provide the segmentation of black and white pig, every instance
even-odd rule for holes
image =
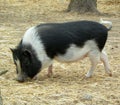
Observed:
[[[90,69],[86,75],[86,77],[91,77],[93,74],[94,69],[95,71],[96,66],[100,60],[103,62],[105,69],[106,72],[111,76],[110,66],[109,66],[107,54],[103,51],[107,38],[108,34],[108,32],[112,27],[112,23],[108,21],[103,21],[102,19],[100,23],[91,21],[78,21],[74,22],[56,23],[51,23],[38,25],[30,28],[26,31],[21,41],[15,49],[11,49],[13,56],[14,62],[16,66],[16,70],[18,75],[16,79],[20,82],[24,82],[28,77],[32,78],[36,76],[42,69],[48,67],[48,76],[52,75],[52,64],[54,59],[59,61],[62,62],[71,62],[88,57],[90,58],[91,64],[92,65]],[[101,23],[109,23],[109,27],[107,28],[103,25]]]

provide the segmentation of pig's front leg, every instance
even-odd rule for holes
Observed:
[[[53,75],[52,69],[53,65],[50,65],[48,68],[48,72],[47,76],[50,77]]]

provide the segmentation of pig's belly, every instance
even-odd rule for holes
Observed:
[[[83,48],[77,47],[75,45],[71,45],[67,50],[65,54],[61,55],[59,53],[59,55],[55,57],[55,59],[61,62],[71,62],[76,61],[80,59],[82,59],[87,56],[87,55],[89,51],[89,50],[88,46],[84,46]]]

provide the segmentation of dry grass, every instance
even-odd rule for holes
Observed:
[[[54,75],[52,78],[48,78],[46,75],[47,70],[42,70],[42,71],[38,80],[30,81],[23,83],[19,83],[13,79],[16,77],[15,67],[13,63],[11,53],[9,49],[11,47],[15,47],[20,40],[22,36],[26,29],[34,25],[44,22],[58,22],[87,19],[88,20],[98,21],[101,16],[82,15],[78,15],[77,13],[67,13],[63,12],[67,7],[69,0],[33,0],[29,1],[25,0],[1,0],[0,3],[0,71],[7,70],[9,71],[0,77],[0,86],[1,94],[3,101],[3,105],[120,105],[120,74],[119,70],[120,66],[120,53],[119,55],[120,49],[120,19],[119,21],[120,15],[120,0],[98,0],[98,9],[102,12],[112,14],[114,15],[109,16],[102,16],[106,20],[111,20],[113,23],[113,28],[109,33],[109,37],[105,47],[108,54],[110,65],[111,63],[111,69],[113,73],[113,77],[110,77],[104,73],[104,69],[102,64],[99,64],[95,72],[93,77],[88,79],[83,79],[83,77],[90,67],[90,63],[88,59],[70,64],[59,63],[55,61],[54,66]]]
[[[98,9],[102,12],[115,14],[113,15],[120,15],[120,0],[98,0]]]

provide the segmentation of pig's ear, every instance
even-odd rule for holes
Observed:
[[[12,48],[10,48],[11,52],[14,52],[14,49]]]

